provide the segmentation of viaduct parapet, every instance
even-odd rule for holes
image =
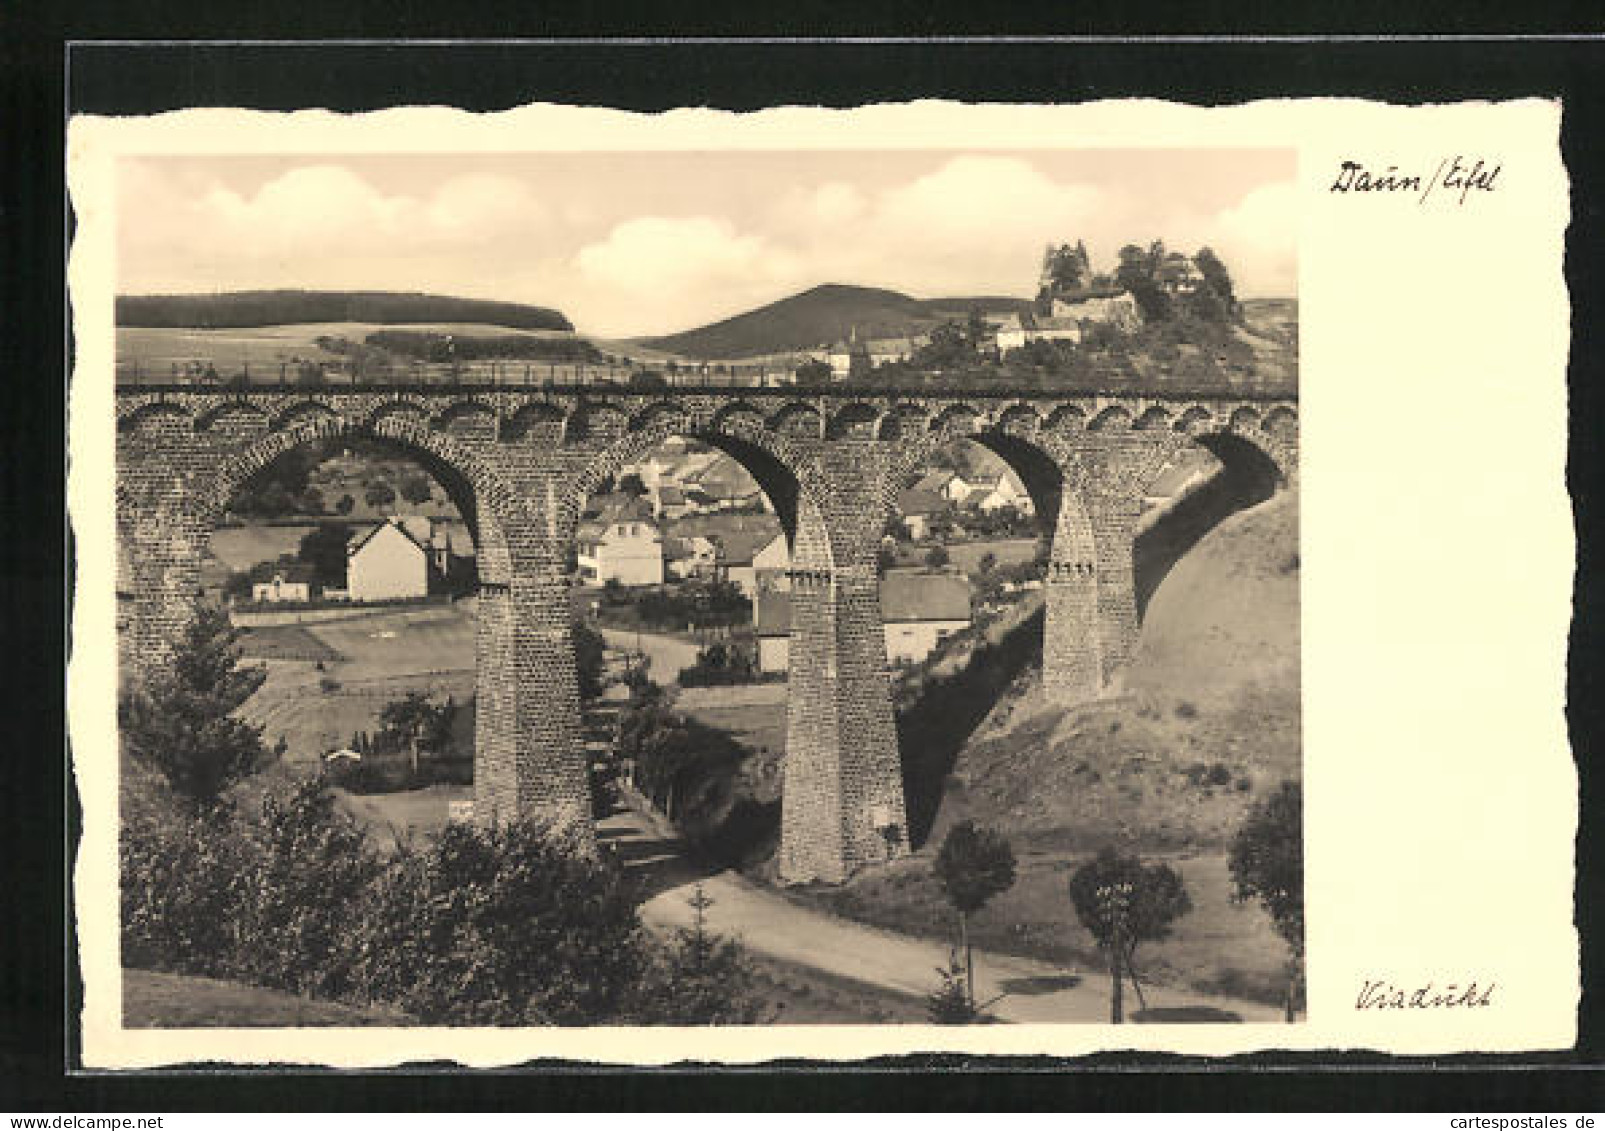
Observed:
[[[1251,460],[1283,484],[1298,476],[1297,403],[1294,395],[1126,394],[701,387],[669,390],[344,387],[337,389],[222,389],[176,385],[117,390],[117,512],[122,655],[133,671],[162,662],[196,606],[202,553],[218,520],[244,482],[290,450],[320,439],[369,436],[416,457],[445,486],[469,523],[478,554],[476,820],[533,816],[593,838],[570,619],[574,545],[580,514],[591,491],[671,436],[691,437],[729,453],[749,470],[774,504],[790,542],[794,591],[780,867],[784,880],[841,882],[857,868],[909,851],[908,833],[877,590],[876,551],[899,492],[936,447],[967,437],[995,451],[1021,476],[1049,538],[1043,653],[1043,694],[1070,705],[1118,690],[1139,630],[1133,583],[1133,539],[1147,489],[1187,444],[1202,444],[1225,461]]]

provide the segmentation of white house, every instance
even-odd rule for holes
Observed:
[[[880,581],[880,603],[884,626],[886,654],[889,663],[918,663],[926,658],[939,641],[971,624],[970,586],[962,573],[942,571],[892,570]],[[760,593],[754,607],[759,670],[765,674],[788,671],[791,615],[789,592],[771,590]]]
[[[1000,353],[1006,353],[1010,350],[1023,347],[1029,339],[1026,325],[1020,314],[1011,313],[1002,317],[1000,321],[992,324],[995,344]]]
[[[957,504],[963,503],[976,487],[955,472],[946,470],[936,470],[928,473],[916,482],[914,489],[934,493],[949,502]]]
[[[1001,473],[995,483],[975,485],[963,504],[987,513],[1008,509],[1026,515],[1034,514],[1034,506],[1030,497],[1013,472]]]
[[[664,540],[665,568],[669,574],[679,579],[710,575],[714,572],[718,559],[718,547],[708,538],[697,535],[686,537],[671,537]]]
[[[880,587],[880,605],[885,630],[887,658],[890,663],[918,663],[924,660],[941,640],[971,624],[971,590],[967,579],[961,572],[912,570],[891,570],[883,577]]]
[[[618,508],[602,521],[588,524],[581,529],[578,542],[578,567],[585,584],[604,585],[614,580],[624,586],[646,586],[663,584],[664,562],[662,537],[643,500],[633,500],[630,504]]]
[[[431,535],[422,541],[415,532],[422,529],[416,521],[392,517],[381,524],[353,535],[347,546],[347,590],[353,602],[417,599],[428,595],[432,571],[440,555]]]
[[[311,571],[307,566],[276,566],[270,576],[266,576],[261,580],[253,580],[250,600],[256,603],[309,602],[312,596]]]
[[[788,585],[785,575],[790,563],[789,549],[782,531],[775,530],[729,532],[720,536],[719,556],[717,568],[719,577],[734,584],[751,600],[764,589],[785,589]]]

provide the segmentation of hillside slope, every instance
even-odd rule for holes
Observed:
[[[523,304],[472,299],[411,292],[270,290],[180,295],[120,295],[115,300],[115,324],[120,327],[192,328],[203,329],[254,327],[304,323],[466,323],[504,327],[512,329],[570,331],[574,328],[566,317],[554,309]]]
[[[994,296],[921,300],[895,291],[841,284],[826,284],[712,324],[671,335],[640,339],[642,345],[701,360],[724,360],[812,348],[847,338],[855,330],[860,339],[908,336],[929,329],[947,319],[963,319],[972,305],[990,312],[1020,311],[1030,307],[1029,300]]]
[[[1016,687],[962,749],[949,780],[931,843],[965,816],[1010,831],[1011,839],[1034,848],[1089,849],[1114,840],[1145,851],[1225,845],[1252,800],[1301,773],[1297,492],[1284,492],[1223,522],[1179,561],[1152,597],[1123,698],[1070,710],[1034,704]]]

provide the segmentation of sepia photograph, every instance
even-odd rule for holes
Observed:
[[[137,155],[114,162],[118,935],[125,1028],[1301,1023],[1306,1013],[1301,740],[1297,155],[1292,148],[1071,148]]]
[[[947,103],[648,112],[537,104],[485,115],[431,106],[346,115],[191,109],[145,118],[75,118],[69,131],[74,341],[68,493],[77,541],[71,698],[73,782],[84,816],[72,887],[86,1065],[117,1071],[198,1064],[393,1067],[859,1065],[882,1058],[1282,1055],[1346,1048],[1409,1056],[1567,1048],[1581,988],[1573,910],[1578,790],[1563,708],[1574,545],[1565,482],[1568,189],[1553,101],[1406,106],[1310,99],[1213,108],[1146,102],[1020,106]]]

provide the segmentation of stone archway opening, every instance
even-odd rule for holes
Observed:
[[[1138,618],[1143,618],[1156,591],[1180,560],[1205,536],[1232,515],[1263,502],[1287,485],[1286,476],[1275,460],[1261,446],[1228,430],[1196,434],[1190,443],[1182,445],[1147,486],[1133,541],[1133,586]]]
[[[574,607],[582,625],[600,641],[605,671],[584,705],[587,744],[593,752],[593,770],[668,817],[704,854],[729,865],[761,868],[779,849],[791,703],[793,571],[829,565],[829,541],[795,476],[774,452],[749,439],[678,420],[628,435],[579,484],[574,558]],[[618,839],[604,811],[600,840]]]
[[[328,769],[336,785],[364,797],[364,811],[399,813],[423,799],[435,810],[430,823],[447,819],[454,803],[471,801],[476,775],[478,701],[486,679],[477,643],[480,575],[505,573],[506,554],[496,520],[482,504],[470,470],[425,445],[363,425],[276,433],[225,462],[194,510],[205,531],[198,570],[202,599],[220,600],[241,632],[242,659],[268,667],[268,679],[244,708],[270,742],[282,739],[293,766]],[[413,696],[426,704],[417,727],[401,722],[393,707]]]
[[[942,436],[904,474],[892,506],[882,556],[882,600],[912,844],[923,844],[936,820],[946,782],[967,739],[1004,699],[1018,691],[1022,674],[1044,662],[1045,621],[1060,614],[1053,592],[1055,563],[1073,539],[1059,535],[1060,522],[1077,508],[1064,506],[1064,477],[1052,459],[1028,439],[1000,430],[980,430]]]

